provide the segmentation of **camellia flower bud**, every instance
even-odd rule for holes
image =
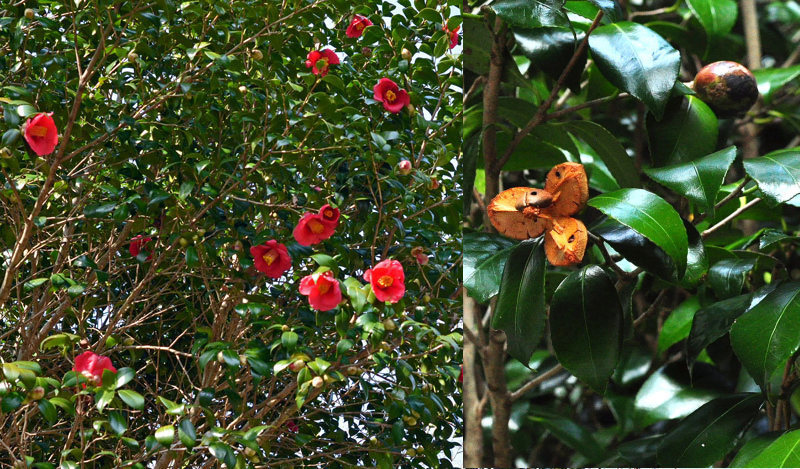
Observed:
[[[320,376],[316,376],[312,379],[311,384],[314,388],[318,388],[322,387],[324,383],[324,379]]]
[[[40,386],[36,386],[31,390],[29,395],[30,399],[36,401],[40,400],[44,397],[45,393],[44,387]]]
[[[410,51],[406,48],[403,48],[401,52],[401,57],[405,60],[410,61],[412,57],[412,55]]]
[[[254,49],[251,51],[251,55],[253,59],[259,61],[263,59],[263,53],[258,49]]]
[[[297,359],[289,365],[289,369],[294,372],[298,372],[304,368],[306,364],[304,360],[300,359]]]
[[[400,161],[397,165],[397,172],[402,175],[407,175],[411,173],[412,171],[412,166],[410,161],[405,159]]]
[[[35,14],[34,10],[29,8],[28,8],[24,10],[24,15],[26,19],[31,20],[34,18]]]

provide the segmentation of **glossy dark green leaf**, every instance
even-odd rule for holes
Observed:
[[[653,435],[620,444],[618,448],[618,452],[623,459],[630,464],[618,466],[623,467],[633,466],[639,464],[644,464],[648,467],[654,467],[656,464],[656,455],[657,449],[662,441],[663,435]]]
[[[800,237],[789,235],[781,231],[773,229],[766,229],[761,235],[759,239],[759,250],[762,251],[772,249],[775,245],[784,241],[790,241],[794,242],[798,241]]]
[[[693,288],[702,280],[708,271],[709,263],[705,250],[705,246],[701,235],[693,224],[687,220],[683,220],[684,226],[686,230],[688,239],[688,243],[687,266],[685,274],[680,284],[687,288]]]
[[[659,120],[663,114],[665,106],[678,76],[680,65],[680,53],[655,32],[640,24],[627,21],[623,21],[598,27],[589,37],[589,47],[598,67],[605,77],[620,90],[626,91],[643,102]]]
[[[604,393],[609,379],[619,359],[621,345],[623,312],[614,284],[603,269],[595,265],[589,265],[571,274],[559,285],[552,298],[550,306],[550,331],[552,344],[557,358],[565,368],[600,394]]]
[[[511,26],[526,28],[535,28],[545,26],[569,26],[569,21],[566,14],[562,9],[565,0],[499,0],[491,5],[496,14]]]
[[[138,392],[126,389],[122,389],[117,391],[118,396],[131,408],[139,410],[143,409],[144,405],[144,398]]]
[[[594,4],[603,11],[605,15],[603,19],[605,23],[606,22],[616,22],[622,20],[624,17],[624,13],[619,3],[615,0],[589,0]]]
[[[540,138],[532,132],[520,141],[510,158],[502,168],[506,171],[520,171],[528,169],[548,169],[557,164],[566,160],[564,153],[559,148]],[[508,132],[504,131],[497,134],[497,144],[498,154],[504,154],[509,145],[512,140],[512,135]],[[479,168],[483,168],[483,161],[479,158],[478,163]]]
[[[783,434],[752,459],[743,467],[754,468],[783,468],[800,467],[800,430],[794,430]]]
[[[716,263],[709,268],[708,279],[709,283],[718,298],[723,299],[732,297],[740,294],[743,287],[746,276],[756,265],[756,259],[751,258],[747,259],[724,259]]]
[[[219,442],[215,442],[208,445],[209,450],[213,456],[225,464],[230,469],[234,468],[236,464],[236,459],[235,454],[232,448],[224,443]]]
[[[667,253],[675,263],[678,273],[678,278],[683,277],[686,266],[688,247],[688,240],[686,230],[680,217],[671,205],[653,193],[640,189],[621,189],[621,190],[599,195],[589,200],[588,204],[598,209],[610,217],[633,229],[653,242]]]
[[[156,430],[155,435],[156,440],[163,446],[168,447],[172,444],[175,436],[175,429],[173,425],[165,425]]]
[[[183,419],[178,426],[178,435],[181,442],[188,448],[193,448],[196,444],[196,439],[197,437],[195,428],[190,419]]]
[[[744,166],[747,173],[752,179],[756,181],[768,204],[772,206],[788,201],[800,194],[800,146],[795,148],[775,151],[761,157],[744,160]]]
[[[691,161],[713,152],[716,146],[718,133],[718,119],[711,109],[702,101],[694,96],[682,96],[671,99],[668,103],[663,118],[658,120],[651,114],[647,117],[646,124],[652,161],[654,166],[676,165]]]
[[[788,282],[779,286],[745,314],[738,318],[731,328],[731,344],[735,353],[753,378],[762,388],[776,369],[783,366],[788,358],[800,348],[800,282]]]
[[[520,243],[512,252],[505,266],[492,324],[493,328],[505,331],[508,345],[508,353],[522,363],[528,363],[531,355],[539,343],[544,332],[546,312],[544,290],[545,260],[542,237]]]
[[[606,165],[608,169],[616,180],[620,187],[640,187],[641,183],[638,172],[635,167],[633,159],[628,155],[616,137],[600,125],[589,121],[574,121],[564,124],[567,131],[585,142],[596,151],[598,155]]]
[[[651,273],[669,281],[673,281],[677,279],[675,263],[666,252],[640,233],[612,218],[607,218],[598,224],[591,227],[591,232],[601,238],[610,245],[627,260]]]
[[[661,466],[690,467],[706,467],[721,459],[734,448],[739,436],[751,421],[758,416],[758,412],[765,399],[760,393],[746,393],[720,397],[705,404],[684,419],[665,436],[658,450],[657,462]]]
[[[736,147],[730,147],[699,159],[661,168],[654,168],[645,170],[646,174],[657,182],[672,190],[677,194],[684,196],[696,204],[705,212],[709,213],[713,218],[714,208],[719,190],[724,181],[725,176],[736,156]]]
[[[736,21],[738,11],[736,2],[733,0],[687,0],[688,5],[694,15],[699,21],[705,30],[708,36],[721,36],[729,33]]]
[[[781,436],[781,432],[771,432],[766,434],[760,435],[747,441],[739,450],[728,467],[747,467],[750,461],[757,456],[780,436]]]
[[[714,303],[703,308],[695,313],[687,341],[687,362],[690,366],[703,349],[729,332],[731,326],[737,318],[743,314],[750,306],[752,295],[746,294]]]
[[[543,71],[553,80],[557,80],[570,61],[574,53],[583,37],[582,33],[577,34],[568,27],[544,27],[533,29],[514,29],[514,35],[517,47],[522,54],[529,59],[534,67]],[[579,93],[581,77],[586,61],[586,51],[574,65],[566,79],[566,85],[574,92]]]
[[[774,94],[782,87],[800,76],[800,65],[794,65],[786,68],[765,68],[752,71],[757,83],[758,90],[766,103],[770,103]]]
[[[605,452],[600,444],[594,436],[588,429],[569,418],[553,412],[549,409],[537,407],[531,407],[528,417],[530,421],[543,426],[554,434],[553,435],[566,445],[584,455],[590,462],[601,460],[604,456]]]
[[[637,421],[640,426],[647,426],[658,421],[682,418],[690,414],[707,402],[723,394],[730,392],[730,388],[725,383],[724,377],[710,365],[703,363],[694,364],[691,377],[685,364],[675,362],[660,368],[646,380],[637,393],[635,403]]]
[[[117,436],[124,434],[128,427],[127,417],[122,412],[116,411],[110,411],[109,414],[109,423],[112,430]]]
[[[692,296],[687,299],[670,312],[659,333],[658,342],[658,352],[663,353],[671,346],[686,338],[690,334],[693,319],[696,313],[701,308],[698,296]]]
[[[45,399],[41,399],[37,405],[42,415],[51,425],[56,423],[57,419],[57,412],[55,407],[49,400]]]
[[[465,232],[464,237],[464,285],[471,297],[484,304],[492,297],[498,293],[505,263],[515,243],[500,235],[477,232]]]

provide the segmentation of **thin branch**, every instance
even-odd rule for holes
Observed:
[[[712,234],[716,231],[735,218],[745,211],[752,207],[758,203],[763,199],[760,198],[755,198],[726,217],[720,222],[704,231],[701,235],[702,238],[705,238]]]
[[[593,22],[587,31],[584,38],[576,50],[554,86],[549,97],[539,107],[536,114],[529,122],[515,137],[509,145],[506,151],[497,164],[497,168],[502,168],[510,158],[516,148],[521,142],[535,127],[544,122],[546,113],[552,104],[558,94],[559,90],[563,87],[569,74],[575,66],[586,48],[590,34],[598,27],[604,14],[601,9],[597,14]]]
[[[511,393],[510,402],[514,402],[521,398],[530,390],[535,388],[547,380],[564,370],[564,367],[559,363],[549,370],[526,383],[521,388]]]

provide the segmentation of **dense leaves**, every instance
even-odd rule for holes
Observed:
[[[332,467],[451,467],[460,427],[461,186],[459,177],[462,93],[459,2],[305,1],[292,2],[92,1],[33,3],[0,6],[0,105],[3,113],[0,170],[0,361],[5,365],[0,383],[0,466],[55,467],[278,467],[299,464]],[[77,366],[74,359],[87,350],[108,358],[118,373]],[[325,308],[299,292],[303,278],[333,279],[316,285]],[[357,35],[346,33],[357,14],[373,23]],[[50,125],[34,116],[51,114],[59,135],[54,149]],[[385,78],[398,86],[386,88],[374,89]],[[378,265],[389,261],[394,266],[386,276]],[[373,283],[363,277],[367,271],[377,272]]]

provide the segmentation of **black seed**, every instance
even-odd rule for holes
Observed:
[[[560,178],[561,176],[560,172],[556,171],[555,174],[557,178]]]
[[[571,235],[568,240],[569,243],[571,243],[575,241],[575,236],[573,235]]]

